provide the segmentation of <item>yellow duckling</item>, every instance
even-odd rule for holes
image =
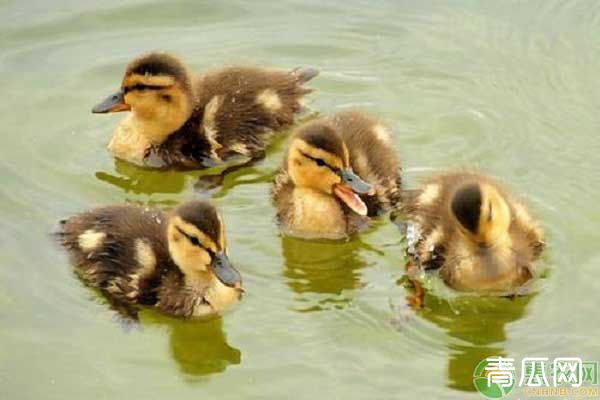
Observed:
[[[150,167],[196,169],[214,165],[235,156],[245,156],[255,160],[264,157],[264,150],[273,132],[284,129],[293,122],[294,115],[301,110],[300,98],[311,91],[301,85],[316,76],[318,71],[311,68],[299,68],[289,71],[248,67],[234,67],[217,69],[198,76],[175,56],[160,51],[138,56],[128,65],[119,90],[92,109],[93,113],[105,113],[122,111],[132,111],[117,127],[108,147],[113,156],[138,165]]]
[[[451,172],[434,177],[424,182],[420,189],[405,193],[403,211],[408,221],[408,253],[416,264],[424,268],[439,268],[441,276],[449,287],[462,291],[493,292],[510,292],[536,276],[535,260],[539,257],[544,247],[543,232],[531,215],[523,202],[514,198],[493,179],[476,173],[464,172]]]
[[[390,129],[377,119],[355,111],[346,111],[327,118],[314,120],[299,127],[293,135],[282,167],[276,179],[273,195],[279,221],[285,230],[292,235],[310,238],[321,238],[338,239],[348,236],[366,225],[369,218],[396,205],[400,198],[400,168]]]
[[[79,214],[62,221],[60,235],[62,243],[70,253],[80,275],[87,284],[100,290],[119,311],[132,318],[136,318],[138,305],[152,306],[165,313],[182,318],[210,316],[221,313],[238,301],[241,295],[241,276],[230,263],[227,254],[222,220],[213,206],[203,201],[192,201],[182,204],[168,215],[157,209],[129,205],[119,205],[100,208]]]

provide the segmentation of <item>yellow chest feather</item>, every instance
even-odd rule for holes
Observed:
[[[224,285],[219,280],[205,272],[199,272],[196,277],[186,277],[186,284],[191,288],[203,294],[204,299],[210,304],[202,303],[196,304],[193,311],[194,317],[204,317],[215,313],[220,314],[233,306],[240,299],[240,294],[238,290]],[[202,300],[201,296],[198,300]]]
[[[309,237],[313,236],[339,238],[346,235],[346,219],[342,209],[336,199],[332,196],[309,189],[299,188],[295,188],[293,194],[293,217],[289,228],[297,234],[303,234]]]
[[[109,143],[108,146],[109,151],[117,158],[139,165],[144,165],[144,156],[146,151],[151,145],[150,141],[143,135],[138,132],[133,121],[133,115],[130,115],[117,126]]]

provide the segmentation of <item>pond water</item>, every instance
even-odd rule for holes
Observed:
[[[335,398],[478,398],[472,387],[472,370],[479,360],[489,355],[558,357],[575,356],[590,360],[600,360],[599,278],[600,131],[600,1],[349,1],[207,2],[2,0],[0,4],[0,122],[0,389],[5,399],[144,399]],[[285,150],[285,138],[272,145],[265,162],[228,178],[214,200],[226,219],[231,258],[244,276],[247,293],[242,303],[224,318],[206,322],[181,322],[147,311],[142,314],[140,329],[123,329],[102,298],[78,281],[64,253],[48,235],[57,219],[96,205],[129,201],[169,207],[193,196],[193,185],[199,173],[149,172],[113,160],[105,149],[110,133],[122,115],[93,116],[89,109],[119,85],[124,66],[135,54],[152,49],[167,49],[179,54],[197,70],[227,64],[260,64],[292,68],[301,65],[318,67],[322,74],[310,84],[319,91],[312,96],[311,109],[328,114],[354,105],[378,114],[391,124],[409,188],[429,173],[445,168],[473,166],[498,177],[527,199],[546,230],[548,245],[543,262],[548,271],[532,295],[514,300],[428,296],[426,309],[399,328],[394,321],[407,290],[402,285],[405,245],[397,229],[384,218],[360,236],[343,243],[312,242],[280,237],[269,198],[270,182]]]

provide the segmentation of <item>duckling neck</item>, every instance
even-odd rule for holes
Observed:
[[[313,236],[337,238],[344,237],[347,233],[347,223],[344,211],[335,197],[312,189],[306,188],[295,187],[292,195],[293,203],[293,215],[290,228],[294,233],[305,234],[308,236]]]
[[[185,285],[190,288],[200,291],[204,291],[210,284],[212,279],[211,278],[211,274],[207,271],[199,271],[192,274],[185,274]]]
[[[117,126],[109,143],[108,148],[116,157],[138,165],[144,165],[144,158],[146,151],[151,145],[148,139],[137,130],[134,123],[134,118],[133,114],[130,114]]]
[[[215,312],[220,313],[229,308],[239,300],[240,293],[237,289],[231,288],[221,283],[215,276],[208,272],[198,272],[197,274],[185,276],[185,285],[198,293],[200,293],[204,301],[198,302],[194,310],[194,316],[203,316]]]
[[[473,247],[477,248],[481,250],[487,249],[493,251],[503,251],[510,248],[512,242],[510,236],[507,231],[494,236],[488,235],[481,236],[477,237],[475,241],[470,241]]]
[[[132,123],[136,131],[145,137],[151,144],[156,146],[161,144],[172,134],[184,125],[187,119],[188,118],[145,118],[134,111],[133,116]]]

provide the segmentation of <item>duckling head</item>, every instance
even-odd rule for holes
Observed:
[[[220,282],[229,287],[239,289],[241,288],[241,277],[239,273],[232,265],[227,257],[223,223],[215,208],[207,202],[201,201],[193,201],[184,204],[175,209],[169,220],[167,231],[168,247],[170,255],[187,279],[200,281],[209,279],[211,275],[216,277]]]
[[[358,214],[363,216],[367,214],[367,207],[358,194],[374,194],[374,188],[371,184],[364,181],[354,173],[350,165],[348,150],[343,140],[333,127],[321,121],[313,121],[303,126],[294,136],[288,153],[287,168],[292,181],[296,187],[311,189],[329,195],[336,196],[352,210]]]
[[[503,241],[508,234],[511,221],[511,214],[510,209],[506,201],[496,188],[491,185],[484,183],[468,183],[459,187],[453,195],[451,203],[451,212],[459,223],[462,232],[475,243],[483,247],[491,247]]]
[[[124,111],[132,111],[140,132],[154,144],[160,144],[168,135],[182,126],[189,118],[193,110],[193,92],[191,75],[186,66],[176,57],[167,53],[153,52],[138,57],[128,65],[119,90],[91,109],[93,113],[108,113]]]

